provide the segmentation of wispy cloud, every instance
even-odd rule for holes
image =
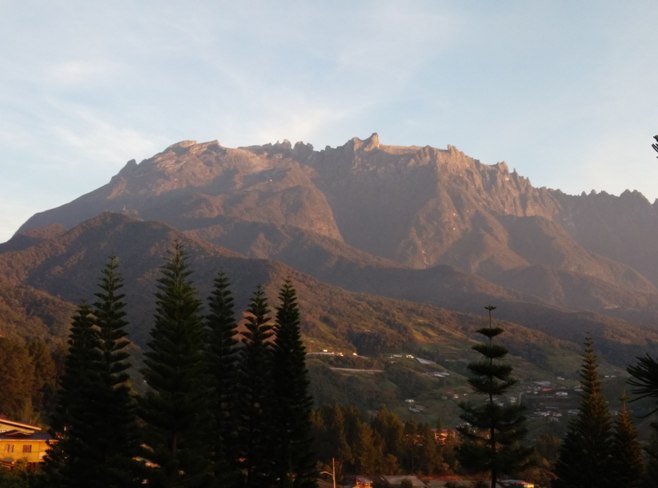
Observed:
[[[199,1],[192,10],[183,2],[142,1],[39,3],[29,0],[8,4],[0,19],[0,43],[13,48],[0,51],[0,149],[3,155],[3,180],[14,180],[16,187],[0,198],[30,205],[37,193],[56,205],[107,180],[127,159],[147,157],[179,139],[214,139],[231,146],[300,139],[318,146],[343,144],[348,138],[378,131],[387,144],[454,144],[485,163],[506,160],[535,184],[577,191],[593,188],[615,192],[624,187],[637,188],[651,197],[658,195],[657,165],[645,138],[658,132],[658,112],[654,111],[658,64],[651,62],[658,39],[658,3],[599,1],[596,10],[575,2],[482,3],[380,0],[313,2],[299,0],[231,2]],[[49,183],[63,173],[68,175],[56,189]]]
[[[116,122],[113,117],[101,112],[96,112],[87,108],[71,104],[64,104],[56,103],[60,111],[59,123],[52,125],[49,129],[51,141],[61,147],[64,154],[77,154],[78,160],[69,162],[70,165],[75,166],[91,164],[98,169],[116,167],[118,163],[134,158],[146,157],[160,149],[167,143],[165,138]]]
[[[107,81],[108,77],[113,76],[118,72],[117,63],[105,60],[91,60],[76,59],[49,65],[46,67],[45,82],[66,85],[78,85],[101,80]]]

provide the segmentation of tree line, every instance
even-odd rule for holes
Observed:
[[[143,376],[147,393],[137,396],[131,386],[129,375],[127,325],[121,277],[116,259],[111,257],[103,270],[92,302],[79,304],[72,323],[61,384],[50,425],[54,441],[35,485],[67,488],[192,487],[316,487],[315,457],[312,452],[311,419],[312,400],[309,393],[296,292],[289,279],[282,284],[273,317],[262,286],[257,287],[244,314],[245,328],[239,330],[228,276],[219,272],[207,301],[208,314],[203,315],[203,305],[190,278],[191,273],[183,247],[178,243],[161,269],[155,296],[156,312],[145,354]]]
[[[47,416],[52,409],[57,388],[57,380],[61,372],[66,351],[64,345],[56,341],[47,340],[39,337],[31,337],[26,339],[18,337],[0,337],[0,382],[2,389],[0,396],[0,411],[9,418],[20,419],[29,422],[36,423]]]
[[[295,288],[288,279],[280,287],[277,306],[272,310],[260,285],[253,293],[239,328],[228,276],[219,271],[205,306],[193,285],[185,251],[177,244],[160,270],[155,299],[156,310],[144,361],[143,376],[145,394],[137,395],[131,384],[123,284],[116,258],[110,258],[100,274],[97,290],[89,302],[80,303],[72,320],[67,353],[59,368],[44,341],[0,338],[0,352],[4,352],[4,367],[13,370],[15,378],[28,378],[29,389],[7,382],[0,403],[3,411],[24,419],[27,412],[53,411],[49,422],[54,441],[39,476],[29,482],[33,487],[132,487],[316,487],[319,466],[334,467],[340,473],[420,473],[428,475],[455,471],[486,476],[492,488],[502,476],[518,476],[537,468],[541,446],[528,447],[524,406],[507,404],[500,400],[516,382],[506,361],[507,350],[496,342],[503,330],[492,323],[493,306],[488,306],[489,324],[477,331],[484,339],[473,348],[481,357],[468,365],[470,385],[482,400],[460,404],[462,424],[457,428],[459,435],[438,441],[434,427],[403,420],[384,408],[368,419],[353,406],[325,405],[313,410],[300,327],[300,315]],[[592,339],[586,339],[580,377],[583,392],[578,412],[556,450],[554,463],[543,466],[543,476],[554,488],[639,487],[658,486],[658,424],[650,446],[643,450],[625,400],[618,415],[613,419],[602,391]],[[648,355],[628,369],[636,396],[658,399],[658,364]],[[58,393],[54,395],[58,369],[62,369]],[[542,448],[553,448],[549,439]]]
[[[591,337],[586,337],[579,379],[582,393],[577,414],[569,423],[566,435],[561,440],[555,463],[544,468],[544,480],[549,481],[553,488],[646,488],[658,486],[658,425],[653,423],[654,433],[651,444],[644,453],[628,407],[628,398],[624,398],[621,410],[613,420],[609,410],[598,371],[598,360]],[[504,332],[502,328],[493,326],[492,319],[493,306],[487,306],[489,325],[477,331],[486,339],[472,348],[483,356],[481,360],[468,364],[471,375],[469,381],[474,391],[484,395],[484,401],[478,404],[461,404],[463,423],[459,428],[462,442],[458,448],[458,458],[465,471],[489,473],[489,487],[495,488],[501,475],[516,475],[538,468],[539,449],[530,449],[526,444],[526,420],[523,405],[505,404],[498,399],[517,382],[511,377],[512,367],[503,361],[508,351],[493,340]],[[658,399],[658,363],[648,355],[627,369],[631,376],[630,383],[636,395]]]
[[[414,473],[428,475],[451,472],[457,468],[456,455],[457,437],[452,433],[443,432],[447,435],[439,441],[439,435],[442,431],[439,425],[435,426],[410,420],[404,421],[394,412],[386,408],[381,408],[370,419],[352,405],[322,405],[313,411],[312,422],[315,451],[319,462],[326,470],[335,469],[338,478],[347,473],[409,474]]]

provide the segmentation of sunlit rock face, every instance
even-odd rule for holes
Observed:
[[[104,211],[118,212],[138,219],[160,221],[250,257],[280,259],[310,272],[321,258],[326,266],[336,266],[340,257],[422,270],[445,264],[505,286],[531,293],[562,305],[586,299],[601,307],[616,307],[614,292],[597,292],[597,299],[586,290],[602,286],[653,294],[658,283],[658,211],[640,193],[628,191],[617,197],[602,192],[571,196],[556,190],[537,188],[503,162],[487,165],[449,145],[445,148],[383,145],[376,133],[365,139],[353,138],[341,146],[316,150],[309,144],[289,141],[227,149],[218,142],[182,141],[139,163],[131,160],[108,184],[64,206],[35,215],[22,227],[21,232],[54,224],[69,228]]]

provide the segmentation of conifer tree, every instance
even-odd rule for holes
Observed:
[[[272,327],[268,304],[262,287],[258,286],[250,300],[248,309],[245,313],[246,323],[242,341],[244,346],[241,351],[240,370],[240,413],[239,432],[242,466],[245,477],[245,486],[249,488],[263,488],[274,485],[273,476],[274,450],[270,444],[273,440],[273,411],[276,406],[272,404],[272,349],[271,345]]]
[[[633,423],[627,404],[627,398],[623,398],[621,410],[615,419],[612,440],[612,446],[611,468],[616,486],[621,486],[627,488],[639,488],[643,485],[644,473],[645,469],[642,448],[639,441],[637,429]]]
[[[126,325],[123,297],[120,291],[122,280],[117,269],[117,260],[111,257],[102,271],[94,306],[81,305],[74,319],[69,342],[69,351],[56,410],[51,423],[56,438],[60,438],[48,459],[46,472],[51,475],[53,486],[84,486],[90,488],[125,488],[137,485],[139,481],[133,459],[137,453],[138,441],[133,400],[130,393],[127,371],[129,367],[125,329]]]
[[[412,419],[404,423],[404,435],[402,448],[403,458],[403,468],[406,473],[412,473],[417,472],[418,462],[418,441],[419,427],[417,422],[413,419]]]
[[[237,385],[238,381],[237,368],[238,353],[237,344],[237,324],[235,319],[234,302],[228,277],[221,271],[215,278],[212,292],[208,302],[210,312],[206,319],[207,341],[207,365],[209,372],[211,408],[213,419],[213,436],[211,440],[216,485],[224,487],[236,486],[240,478],[238,467],[238,398]]]
[[[87,402],[97,394],[98,386],[97,364],[99,360],[98,337],[94,325],[91,307],[83,302],[78,308],[73,318],[68,342],[69,348],[61,381],[61,387],[57,393],[55,409],[50,422],[52,435],[55,440],[46,454],[43,470],[45,486],[61,488],[87,488],[89,480],[95,479],[96,466],[89,457],[89,447],[94,441],[96,434],[93,430],[93,414],[89,411]]]
[[[191,280],[187,260],[180,243],[176,244],[171,256],[161,269],[156,296],[155,322],[146,354],[144,376],[149,388],[141,403],[140,415],[145,424],[144,437],[146,447],[143,456],[157,466],[149,470],[148,479],[149,486],[164,487],[206,487],[210,482],[210,463],[204,442],[207,429],[206,370],[203,352],[205,341],[201,304]]]
[[[379,439],[378,443],[382,446],[382,451],[387,457],[387,467],[394,468],[402,461],[402,457],[404,441],[404,424],[396,414],[387,408],[381,408],[371,422],[373,430]],[[396,470],[385,474],[397,474]]]
[[[359,421],[356,426],[356,436],[354,444],[354,460],[356,472],[370,474],[378,473],[381,457],[381,453],[377,448],[373,432],[371,427],[367,422]]]
[[[419,441],[418,458],[418,471],[427,475],[431,475],[440,470],[443,463],[440,449],[435,439],[434,433],[428,424],[421,424],[418,428]]]
[[[326,465],[334,465],[338,476],[342,473],[342,467],[353,462],[353,456],[346,430],[346,422],[343,408],[338,405],[324,405],[314,411],[312,418],[315,446],[314,451],[318,454],[318,458]]]
[[[0,337],[0,375],[0,385],[2,385],[0,397],[0,413],[21,421],[30,421],[33,414],[32,396],[33,370],[28,350],[23,340],[19,338]]]
[[[27,344],[27,349],[30,357],[32,368],[32,404],[36,412],[39,416],[52,411],[55,392],[57,388],[57,367],[53,356],[53,352],[44,339],[37,337],[32,337]]]
[[[509,390],[516,382],[511,376],[512,367],[500,361],[507,355],[507,350],[502,346],[493,343],[493,339],[503,333],[503,328],[492,326],[492,312],[495,306],[486,306],[489,316],[489,326],[476,331],[486,338],[485,342],[476,345],[472,348],[483,356],[482,360],[468,364],[468,368],[472,375],[469,379],[470,384],[476,392],[486,396],[486,401],[481,404],[464,403],[460,405],[462,412],[461,417],[467,424],[459,428],[464,440],[460,447],[459,454],[460,461],[465,468],[476,471],[489,471],[492,488],[496,487],[500,474],[510,474],[524,466],[530,456],[530,450],[521,445],[526,432],[524,412],[524,407],[519,405],[501,405],[498,398]]]
[[[317,486],[317,473],[312,449],[311,414],[313,400],[309,393],[309,382],[305,359],[307,354],[301,338],[300,321],[300,314],[298,306],[296,292],[290,280],[286,280],[280,290],[279,295],[280,304],[277,308],[275,327],[276,336],[274,341],[273,356],[274,401],[276,418],[274,423],[278,446],[275,467],[275,476],[280,487],[311,488]]]
[[[598,372],[598,358],[594,352],[592,339],[588,337],[585,342],[585,347],[580,375],[583,392],[577,417],[571,422],[561,448],[555,471],[556,477],[552,485],[556,488],[603,488],[614,486],[614,479],[610,467],[612,422],[601,387],[601,382]]]
[[[139,483],[136,463],[134,459],[138,452],[139,440],[137,431],[135,405],[129,383],[129,354],[126,349],[129,343],[127,339],[124,296],[120,291],[123,279],[118,272],[118,263],[116,257],[111,257],[102,272],[99,287],[93,307],[98,338],[97,345],[99,351],[98,366],[98,396],[89,400],[89,408],[93,410],[93,425],[96,435],[94,450],[97,460],[98,487],[109,488],[125,488]]]

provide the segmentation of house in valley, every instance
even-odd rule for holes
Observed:
[[[48,442],[51,438],[50,434],[43,432],[40,427],[18,422],[3,418],[0,418],[0,464],[7,466],[11,466],[20,460],[24,460],[30,465],[35,465],[41,462],[46,452],[49,447]]]

